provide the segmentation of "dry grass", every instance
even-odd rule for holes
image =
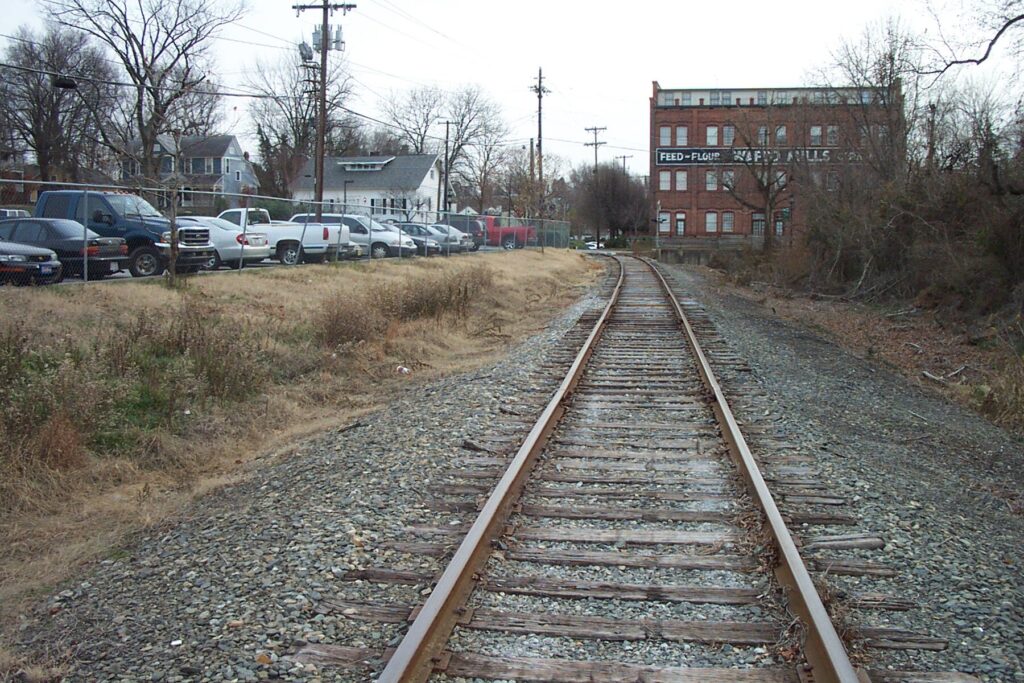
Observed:
[[[538,331],[577,296],[579,286],[591,281],[597,268],[571,252],[521,252],[456,259],[425,259],[270,270],[197,278],[173,290],[154,282],[109,283],[101,286],[4,289],[0,302],[0,470],[0,619],[10,625],[23,598],[50,586],[84,561],[106,553],[127,533],[167,517],[192,497],[243,472],[245,462],[260,455],[284,454],[299,438],[346,423],[384,401],[402,382],[481,366],[500,358],[510,343]],[[412,375],[395,373],[398,365],[413,369]]]

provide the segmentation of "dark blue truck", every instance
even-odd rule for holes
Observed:
[[[41,192],[34,211],[35,217],[60,218],[74,220],[104,237],[120,237],[125,239],[129,256],[128,269],[134,277],[160,275],[168,266],[171,256],[170,221],[143,199],[133,194],[111,192],[58,190]],[[210,261],[216,252],[209,238],[209,230],[204,227],[190,225],[177,227],[178,251],[175,271],[180,272],[196,272]]]

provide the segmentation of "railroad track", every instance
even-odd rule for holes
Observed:
[[[815,477],[806,457],[783,453],[760,463],[751,451],[711,366],[744,370],[712,334],[692,302],[680,303],[652,264],[634,258],[616,258],[619,279],[606,307],[587,334],[577,333],[579,350],[552,363],[568,367],[564,379],[535,422],[520,414],[509,434],[498,435],[476,454],[461,459],[456,481],[435,492],[434,510],[479,513],[457,524],[418,525],[407,531],[416,538],[400,550],[449,559],[441,575],[376,566],[348,573],[349,580],[432,586],[423,605],[336,602],[321,607],[353,619],[410,624],[394,648],[383,652],[341,645],[309,644],[294,655],[298,661],[357,668],[369,679],[385,682],[440,680],[748,682],[844,681],[972,681],[957,673],[870,671],[852,662],[846,645],[856,643],[861,661],[874,648],[938,648],[945,643],[901,630],[835,624],[799,549],[873,548],[882,542],[866,534],[813,534],[813,528],[846,524],[849,517],[825,509],[835,500]],[[864,593],[844,596],[844,604],[866,609],[905,609],[910,607],[892,596]],[[871,575],[872,562],[832,559],[817,555],[810,569]],[[795,520],[801,524],[799,538],[786,525]],[[785,496],[784,515],[771,492]],[[521,443],[515,451],[501,443]]]

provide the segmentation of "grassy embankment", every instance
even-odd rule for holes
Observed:
[[[174,291],[157,281],[0,290],[0,476],[0,605],[0,618],[8,623],[19,601],[65,577],[75,565],[109,551],[127,533],[168,516],[194,496],[238,475],[244,462],[259,454],[283,452],[303,436],[347,423],[383,402],[401,382],[468,369],[495,361],[512,344],[539,330],[577,296],[580,286],[592,280],[596,267],[574,253],[549,250],[545,255],[531,252],[268,270],[195,278]]]

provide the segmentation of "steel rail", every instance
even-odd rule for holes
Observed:
[[[426,681],[440,657],[444,646],[464,610],[464,606],[491,551],[491,543],[499,537],[536,460],[565,410],[566,399],[571,396],[618,300],[625,278],[625,268],[617,257],[620,269],[619,278],[607,305],[576,357],[569,371],[494,489],[428,598],[377,680],[378,683],[405,683]]]
[[[779,563],[775,570],[777,578],[786,589],[790,609],[800,617],[805,628],[806,638],[803,650],[815,683],[871,683],[865,671],[853,668],[846,650],[816,589],[804,562],[746,441],[724,394],[698,341],[695,333],[679,302],[656,266],[648,260],[644,259],[658,279],[666,295],[670,300],[698,363],[698,368],[704,384],[710,393],[712,406],[729,447],[730,454],[742,474],[751,496],[760,508],[768,522],[774,544],[778,552]]]

